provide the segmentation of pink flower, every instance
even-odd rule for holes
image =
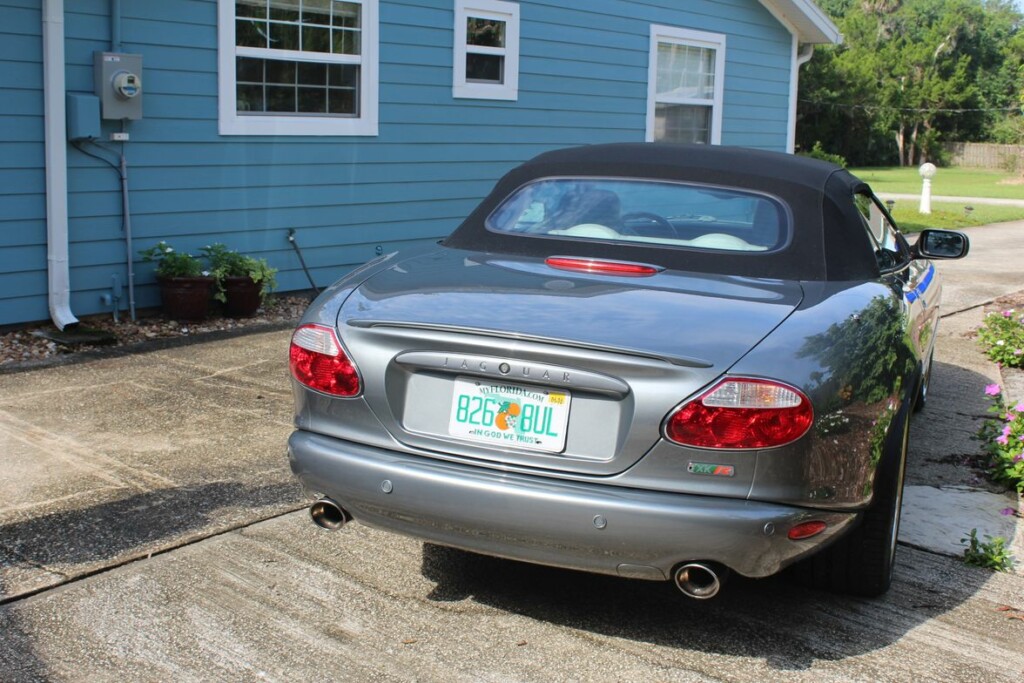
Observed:
[[[1016,415],[1012,411],[1008,411],[1005,415],[1004,417],[1005,421],[1010,422],[1011,422],[1015,419]]]
[[[1019,454],[1014,457],[1013,462],[1019,462],[1024,461],[1024,454]],[[1021,439],[1024,440],[1024,438]]]
[[[1002,445],[1007,445],[1008,443],[1008,437],[1005,435],[1001,435],[995,439],[996,442]]]
[[[1019,413],[1024,412],[1024,401],[1021,401],[1013,407],[1013,410]]]
[[[1004,310],[1001,315],[1005,318],[1011,318],[1014,312],[1013,308],[1008,310]]]
[[[1000,510],[1000,514],[1004,516],[1011,516],[1016,514],[1018,512],[1014,508],[1008,507]]]
[[[985,394],[989,396],[999,396],[1001,393],[1001,387],[997,384],[990,384],[985,387]]]
[[[1005,425],[1002,431],[1002,436],[1004,437],[1008,437],[1011,431],[1011,426],[1009,425]]]
[[[1014,355],[1017,356],[1024,355],[1024,349],[1017,349],[1014,351]]]

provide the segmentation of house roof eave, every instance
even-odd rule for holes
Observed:
[[[812,44],[842,44],[843,38],[838,28],[824,12],[811,0],[758,0],[795,35],[799,43]]]

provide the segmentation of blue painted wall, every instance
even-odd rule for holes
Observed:
[[[217,131],[217,5],[215,0],[141,0],[123,3],[122,50],[144,55],[144,119],[129,123],[131,141],[124,147],[130,168],[131,208],[136,251],[164,238],[178,249],[191,251],[217,240],[278,266],[281,292],[309,286],[285,235],[293,227],[318,285],[325,285],[377,252],[446,235],[510,167],[545,150],[574,144],[644,140],[650,23],[664,24],[727,34],[723,143],[784,150],[786,142],[791,39],[789,33],[755,0],[590,0],[522,0],[521,4],[521,59],[519,100],[514,102],[453,99],[451,89],[453,1],[449,0],[380,0],[380,135],[376,137],[220,137]],[[0,277],[0,325],[47,319],[40,0],[0,0]],[[72,309],[79,316],[110,311],[100,302],[114,275],[127,280],[118,175],[110,168],[68,146]],[[92,93],[93,51],[110,50],[109,0],[65,2],[67,91]],[[140,308],[159,304],[150,264],[136,263],[137,301]]]

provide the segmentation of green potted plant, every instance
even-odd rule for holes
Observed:
[[[155,274],[160,288],[162,307],[170,318],[196,320],[205,318],[209,311],[210,294],[214,284],[214,279],[199,258],[185,252],[177,252],[163,240],[154,246],[139,252],[145,262],[156,262]]]
[[[277,269],[270,267],[265,259],[256,259],[228,249],[223,243],[215,243],[200,250],[210,259],[211,271],[215,281],[215,291],[214,298],[223,303],[226,315],[237,317],[248,317],[256,312],[266,297],[276,286],[276,277]]]

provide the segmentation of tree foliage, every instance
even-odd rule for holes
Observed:
[[[1024,18],[1008,0],[820,0],[819,5],[832,16],[845,37],[842,45],[820,48],[801,74],[797,135],[800,149],[811,149],[818,140],[827,151],[845,156],[854,165],[899,163],[906,166],[924,160],[941,161],[938,143],[942,140],[987,140],[996,124],[1010,116],[1024,94]]]

